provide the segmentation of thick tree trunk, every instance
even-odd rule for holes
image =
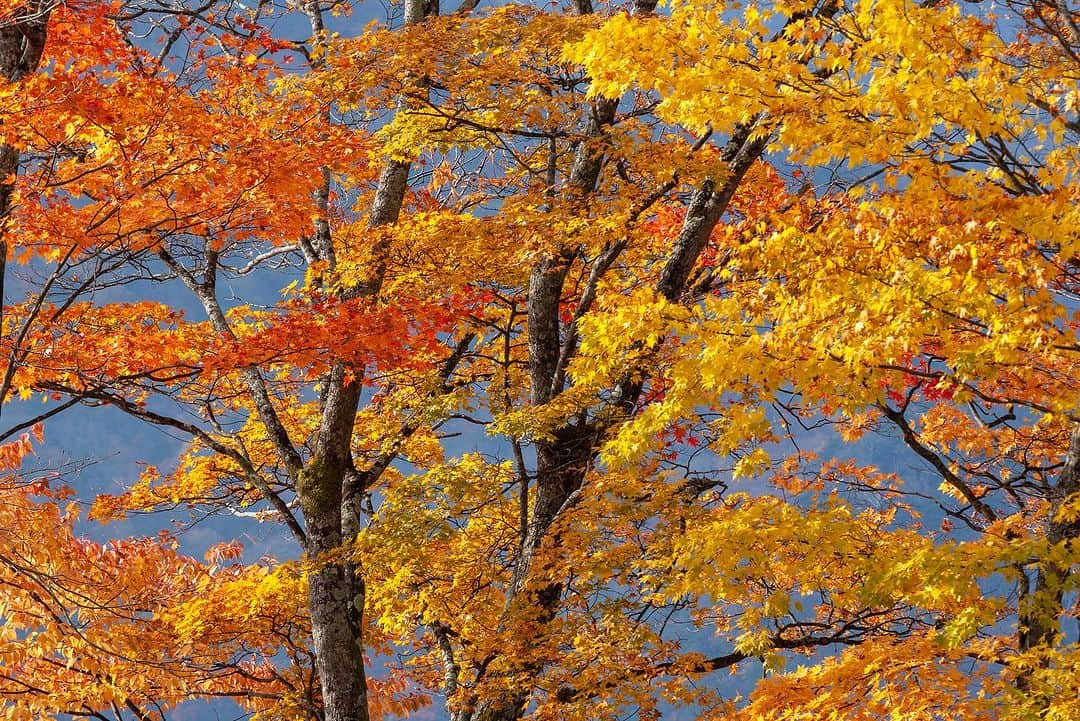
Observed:
[[[372,478],[352,467],[351,442],[361,391],[361,379],[351,376],[343,364],[336,364],[326,379],[321,420],[314,455],[298,476],[297,491],[307,526],[307,554],[318,565],[309,578],[309,606],[317,668],[321,686],[325,721],[369,721],[369,713],[363,655],[363,620],[365,585],[359,569],[345,560],[326,557],[351,542],[359,528],[358,504]],[[372,228],[396,224],[407,191],[410,162],[388,161],[380,176],[368,222]],[[384,248],[375,248],[375,264],[367,278],[345,292],[351,297],[377,297],[385,273]],[[406,0],[405,23],[414,24],[439,11],[437,0]],[[326,262],[334,263],[335,256],[328,222],[317,221],[315,247]],[[304,6],[317,39],[325,34],[319,3],[308,2]],[[329,188],[328,177],[318,200],[326,211]]]
[[[307,526],[307,555],[318,567],[309,576],[309,605],[317,667],[322,691],[325,721],[368,721],[369,717],[362,649],[362,619],[364,592],[362,580],[348,564],[339,559],[327,559],[326,555],[340,549],[346,540],[343,535],[343,489],[350,465],[349,451],[360,393],[359,382],[348,380],[345,366],[337,364],[327,379],[327,387],[314,455],[299,475],[297,491]]]
[[[366,681],[362,655],[362,637],[358,623],[361,619],[358,602],[362,602],[363,594],[358,592],[358,585],[346,568],[338,564],[332,564],[312,574],[309,579],[309,601],[316,662],[321,688],[325,721],[367,721],[369,717],[367,702]]]
[[[14,11],[0,23],[0,72],[8,82],[17,82],[30,73],[36,70],[41,59],[47,37],[47,25],[53,6],[48,0],[30,0],[24,4],[22,9]]]

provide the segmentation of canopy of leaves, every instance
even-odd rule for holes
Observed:
[[[347,1],[1,0],[0,18],[0,249],[4,262],[0,395],[6,411],[0,454],[0,689],[7,718],[160,719],[185,700],[233,698],[254,718],[339,720],[411,714],[434,702],[451,721],[655,718],[1018,721],[1080,719],[1080,648],[1077,637],[1080,534],[1080,11],[1066,0],[831,0],[512,4],[447,8],[415,0],[366,25]],[[39,471],[66,440],[42,434],[57,413],[93,415],[104,406],[184,438],[174,465],[133,471],[120,494],[89,497],[64,471]],[[245,563],[239,544],[213,546],[202,561],[180,554],[174,535],[96,543],[82,537],[77,499],[102,523],[146,512],[194,523],[236,513],[283,525],[298,543],[294,560]],[[331,676],[360,679],[369,671],[348,714]],[[349,616],[342,654],[334,655],[334,616]]]

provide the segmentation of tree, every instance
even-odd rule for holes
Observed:
[[[47,409],[13,425],[6,439],[75,406],[106,406],[190,440],[175,469],[148,469],[122,496],[97,498],[90,516],[104,521],[133,511],[246,509],[287,526],[304,558],[294,564],[220,570],[177,556],[167,540],[139,543],[48,603],[33,588],[68,589],[75,571],[31,558],[6,565],[24,626],[48,656],[95,668],[77,639],[84,623],[111,639],[152,637],[136,652],[100,642],[100,653],[132,664],[110,678],[79,670],[97,693],[72,699],[33,664],[14,664],[8,677],[35,697],[34,711],[153,717],[181,699],[228,692],[265,714],[342,720],[416,708],[416,692],[441,693],[453,721],[656,716],[664,703],[723,717],[965,718],[1071,718],[1077,649],[1059,623],[1074,612],[1078,488],[1072,291],[1076,234],[1076,13],[1047,0],[983,10],[946,2],[915,7],[896,0],[745,5],[637,0],[626,8],[461,7],[442,16],[436,3],[408,0],[399,22],[357,31],[344,3],[176,4],[150,0],[102,6],[13,4],[5,16],[4,233],[28,300],[4,305],[2,401],[44,395]],[[31,496],[17,492],[19,539],[60,524],[60,544],[79,546],[54,503],[34,522]],[[116,613],[97,596],[139,562],[156,570],[132,578],[135,613]],[[940,491],[880,467],[903,446],[940,478]],[[408,659],[383,685],[365,678],[364,650],[402,650]],[[767,674],[743,702],[711,679],[759,663]],[[450,437],[483,430],[489,454],[450,452]],[[246,277],[262,285],[246,299],[229,294]],[[156,649],[184,670],[149,663]],[[153,300],[113,301],[115,288]],[[919,514],[941,519],[940,530],[922,528]],[[180,290],[201,314],[183,313]],[[810,665],[784,673],[793,656]]]
[[[730,275],[753,277],[752,296],[740,298],[695,341],[713,352],[732,343],[767,344],[782,362],[776,377],[789,384],[792,417],[835,412],[850,437],[878,424],[893,427],[900,440],[931,467],[957,505],[944,504],[945,532],[956,521],[983,544],[1020,547],[1008,577],[1018,588],[1017,606],[1005,603],[981,623],[1015,615],[1013,632],[995,635],[999,646],[1019,653],[968,654],[1011,667],[1022,695],[1018,712],[1070,718],[1076,649],[1059,623],[1076,614],[1065,604],[1076,584],[1071,568],[1078,528],[1070,505],[1076,494],[1075,396],[1069,295],[1076,238],[1075,133],[1076,13],[1059,3],[1007,3],[979,18],[940,2],[898,12],[878,3],[856,4],[827,23],[800,22],[802,38],[830,38],[814,71],[798,77],[782,59],[755,111],[776,119],[777,142],[809,165],[835,159],[855,168],[871,163],[873,184],[835,198],[794,204],[796,215],[747,236],[731,260]],[[592,71],[621,64],[596,90],[611,93],[623,83],[639,83],[665,93],[657,114],[697,128],[714,119],[712,94],[748,85],[746,70],[702,53],[721,37],[679,36],[672,21],[649,37],[674,48],[649,57],[679,57],[675,68],[648,66],[642,56],[611,57],[586,45],[574,54]],[[675,408],[730,389],[712,368],[691,369]],[[710,10],[689,4],[672,12],[686,26],[706,19]],[[843,688],[804,703],[832,705],[852,691]],[[635,34],[648,30],[614,20],[632,48]],[[776,704],[774,684],[750,713]],[[865,646],[850,654],[856,668],[867,663]],[[980,626],[969,609],[967,635],[974,639]],[[769,61],[752,67],[756,78],[768,74]],[[743,332],[733,332],[732,319],[743,319]],[[780,349],[799,349],[794,360]]]

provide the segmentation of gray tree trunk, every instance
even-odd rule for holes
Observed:
[[[316,659],[323,699],[325,721],[368,721],[369,717],[363,659],[362,621],[364,590],[362,578],[347,564],[340,561],[319,562],[319,558],[340,548],[348,539],[343,537],[343,489],[350,465],[349,450],[360,393],[359,383],[346,381],[346,368],[338,363],[330,374],[314,456],[300,474],[296,488],[307,526],[307,554],[320,565],[309,577],[309,606]]]
[[[307,527],[307,554],[314,560],[349,544],[359,527],[358,504],[371,478],[352,467],[351,444],[361,393],[361,379],[350,375],[344,364],[336,364],[324,381],[323,409],[314,454],[298,477],[297,492]],[[355,565],[340,560],[324,562],[309,576],[309,603],[316,663],[322,694],[325,721],[370,721],[363,656],[364,579]],[[407,188],[410,162],[388,161],[380,176],[369,218],[369,228],[396,224]],[[375,263],[368,278],[346,292],[350,297],[378,296],[385,271],[382,248],[374,249]],[[312,246],[331,267],[335,260],[329,223],[319,220]],[[437,2],[426,0],[406,0],[405,24],[417,24],[430,14],[437,13]],[[311,1],[304,6],[316,38],[322,38],[325,32],[319,4]],[[330,185],[327,177],[318,199],[325,212]]]

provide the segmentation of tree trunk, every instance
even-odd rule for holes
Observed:
[[[26,3],[22,9],[14,12],[0,25],[0,73],[8,83],[15,83],[36,70],[40,62],[47,37],[47,24],[53,5],[34,0]],[[3,143],[0,147],[0,321],[2,315],[8,246],[6,236],[15,176],[18,172],[20,157],[16,149]]]
[[[341,559],[327,559],[325,555],[340,549],[346,540],[343,536],[343,488],[349,465],[349,451],[360,392],[359,382],[348,380],[345,366],[337,363],[330,373],[314,455],[299,475],[297,491],[307,526],[307,554],[318,568],[309,575],[309,604],[316,661],[322,692],[325,721],[368,721],[369,717],[362,649],[362,620],[364,591],[362,579]]]
[[[343,364],[337,363],[325,379],[322,415],[314,454],[299,476],[296,489],[307,527],[307,555],[318,567],[309,575],[309,607],[316,661],[321,687],[325,721],[369,721],[369,714],[363,653],[363,621],[365,582],[358,568],[345,559],[326,557],[351,542],[360,526],[358,505],[373,474],[360,472],[352,465],[351,444],[355,419],[361,395],[361,378],[353,377]],[[369,217],[369,228],[396,224],[408,185],[411,163],[389,160],[380,175]],[[344,291],[347,298],[376,297],[380,292],[385,271],[384,247],[374,248],[375,262],[367,279]],[[329,223],[324,218],[316,221],[314,249],[332,268],[336,260]],[[438,12],[438,0],[405,0],[405,24],[415,24]],[[310,0],[301,6],[308,17],[316,43],[325,41],[326,33],[320,3]],[[328,210],[330,176],[323,168],[324,180],[317,199],[325,215]],[[398,112],[406,110],[402,101]]]
[[[579,419],[554,431],[554,439],[536,442],[537,455],[535,497],[519,557],[515,565],[507,600],[508,613],[515,605],[529,604],[541,628],[556,615],[563,588],[562,583],[550,580],[533,588],[526,588],[536,553],[543,543],[556,548],[560,540],[550,530],[559,515],[573,503],[598,449],[605,428],[594,420]],[[738,128],[723,151],[730,171],[718,187],[709,179],[694,194],[684,223],[658,280],[657,293],[675,302],[684,292],[690,273],[746,172],[764,150],[768,140],[755,121]],[[541,260],[530,276],[528,309],[529,331],[529,363],[533,405],[549,402],[562,390],[553,383],[559,363],[560,336],[559,301],[573,255],[568,250]],[[517,721],[522,717],[533,686],[526,685],[509,695],[479,705],[469,718],[473,721]],[[598,179],[602,160],[597,150],[582,144],[572,167],[569,192],[573,199],[584,200],[593,190]],[[620,383],[613,401],[624,417],[632,413],[643,386],[641,379],[627,379]],[[595,108],[587,130],[590,136],[599,136],[614,118],[615,102],[604,100]],[[524,670],[527,674],[538,674],[543,670],[536,664]]]
[[[1060,620],[1064,613],[1064,589],[1071,571],[1069,566],[1046,561],[1037,568],[1033,579],[1022,579],[1020,596],[1018,645],[1021,652],[1052,648],[1057,641],[1060,630]],[[1080,492],[1080,424],[1075,424],[1071,432],[1069,448],[1057,483],[1050,491],[1046,539],[1051,546],[1080,539],[1080,519],[1063,520],[1057,517],[1062,508]],[[1022,673],[1017,679],[1017,687],[1022,690],[1031,690],[1031,673]]]

